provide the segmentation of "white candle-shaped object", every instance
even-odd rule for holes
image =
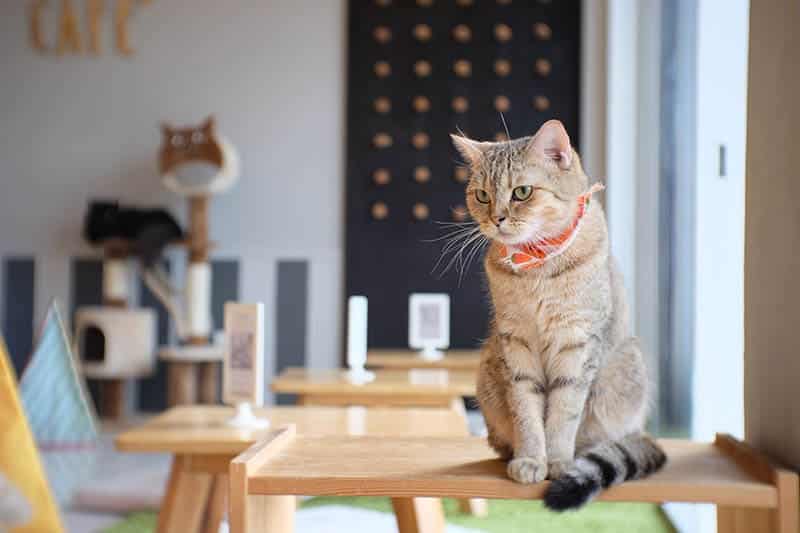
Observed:
[[[347,362],[349,369],[355,373],[363,372],[365,368],[367,355],[368,301],[366,296],[351,296],[348,300],[348,326],[347,349]]]

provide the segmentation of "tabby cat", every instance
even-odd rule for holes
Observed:
[[[551,119],[534,136],[503,142],[479,142],[455,135],[452,140],[472,171],[466,190],[467,207],[480,232],[491,242],[484,260],[494,314],[490,335],[483,348],[477,388],[478,400],[487,425],[489,444],[507,461],[507,475],[519,483],[536,483],[548,478],[552,481],[545,496],[545,506],[557,511],[581,507],[603,489],[628,479],[641,478],[659,469],[667,459],[659,445],[643,433],[648,407],[648,378],[639,344],[630,332],[622,279],[609,252],[606,222],[602,207],[590,197],[600,186],[591,187],[562,123]]]

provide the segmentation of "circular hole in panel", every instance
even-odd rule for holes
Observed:
[[[456,182],[461,183],[466,183],[469,178],[469,169],[464,166],[457,166],[454,170],[453,178]]]
[[[419,202],[414,204],[412,211],[413,216],[415,219],[420,221],[425,220],[429,217],[430,213],[429,207],[425,203]]]
[[[418,132],[412,135],[411,142],[415,149],[421,150],[429,147],[430,139],[428,134],[424,132]]]
[[[375,41],[381,44],[385,44],[389,43],[392,39],[392,33],[391,29],[385,26],[377,26],[373,31],[373,37]]]
[[[454,221],[458,222],[462,222],[467,220],[469,216],[468,210],[462,205],[458,205],[452,209],[452,217]]]
[[[461,96],[453,97],[452,104],[452,109],[457,113],[465,113],[469,108],[469,103],[466,97]]]
[[[388,217],[389,209],[386,203],[381,201],[378,201],[373,204],[371,208],[371,214],[374,220],[384,220]]]
[[[378,168],[373,173],[373,181],[376,185],[380,186],[384,186],[389,184],[391,180],[391,174],[389,170],[384,168]]]
[[[463,24],[459,24],[453,28],[452,33],[453,37],[456,42],[464,44],[470,42],[472,38],[472,32],[468,25]]]
[[[431,178],[431,173],[430,169],[426,166],[417,166],[414,170],[414,179],[416,182],[421,184],[429,182]]]
[[[392,70],[389,62],[385,61],[377,61],[374,66],[374,71],[375,75],[379,78],[385,78],[391,75]]]
[[[471,64],[468,60],[464,59],[459,59],[454,62],[453,66],[453,70],[457,76],[462,78],[466,78],[470,77],[472,72],[472,68]]]
[[[432,70],[432,66],[430,62],[426,60],[419,60],[414,63],[414,71],[417,77],[422,78],[430,76]]]
[[[508,112],[511,108],[511,103],[508,97],[502,95],[498,95],[494,100],[494,106],[496,110],[503,113]]]
[[[412,33],[414,37],[417,41],[423,42],[427,42],[431,40],[432,36],[432,30],[430,26],[426,24],[418,24],[413,27]]]
[[[511,62],[506,59],[497,59],[494,63],[494,71],[498,77],[506,77],[510,75],[512,69]]]
[[[509,25],[501,23],[494,26],[494,35],[496,40],[501,43],[506,43],[512,40],[513,34],[511,27]]]
[[[416,112],[421,113],[425,113],[429,111],[431,107],[431,103],[429,99],[425,96],[415,96],[412,102],[412,107]]]
[[[533,33],[536,39],[544,41],[552,39],[552,31],[551,27],[547,24],[542,22],[538,22],[533,25]]]
[[[552,69],[552,66],[549,60],[544,58],[538,58],[535,62],[534,66],[534,70],[536,74],[542,77],[547,77],[550,73]]]
[[[376,112],[380,114],[388,114],[391,110],[391,100],[387,97],[377,97],[373,103],[373,107]]]
[[[550,107],[550,101],[547,97],[542,95],[539,95],[533,98],[533,107],[538,111],[547,111]]]
[[[388,148],[392,146],[393,142],[391,135],[382,132],[376,134],[373,138],[373,145],[377,148]]]

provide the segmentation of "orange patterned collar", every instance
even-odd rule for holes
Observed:
[[[559,235],[552,237],[516,245],[502,245],[500,249],[501,262],[511,268],[514,272],[525,271],[542,266],[546,261],[563,253],[573,242],[578,232],[589,205],[591,197],[594,193],[605,189],[602,184],[596,183],[578,197],[578,205],[576,214],[571,224]]]

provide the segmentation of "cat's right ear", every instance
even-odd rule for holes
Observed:
[[[454,145],[468,164],[475,164],[482,158],[485,151],[491,143],[481,142],[472,140],[462,135],[451,134],[451,138]]]

